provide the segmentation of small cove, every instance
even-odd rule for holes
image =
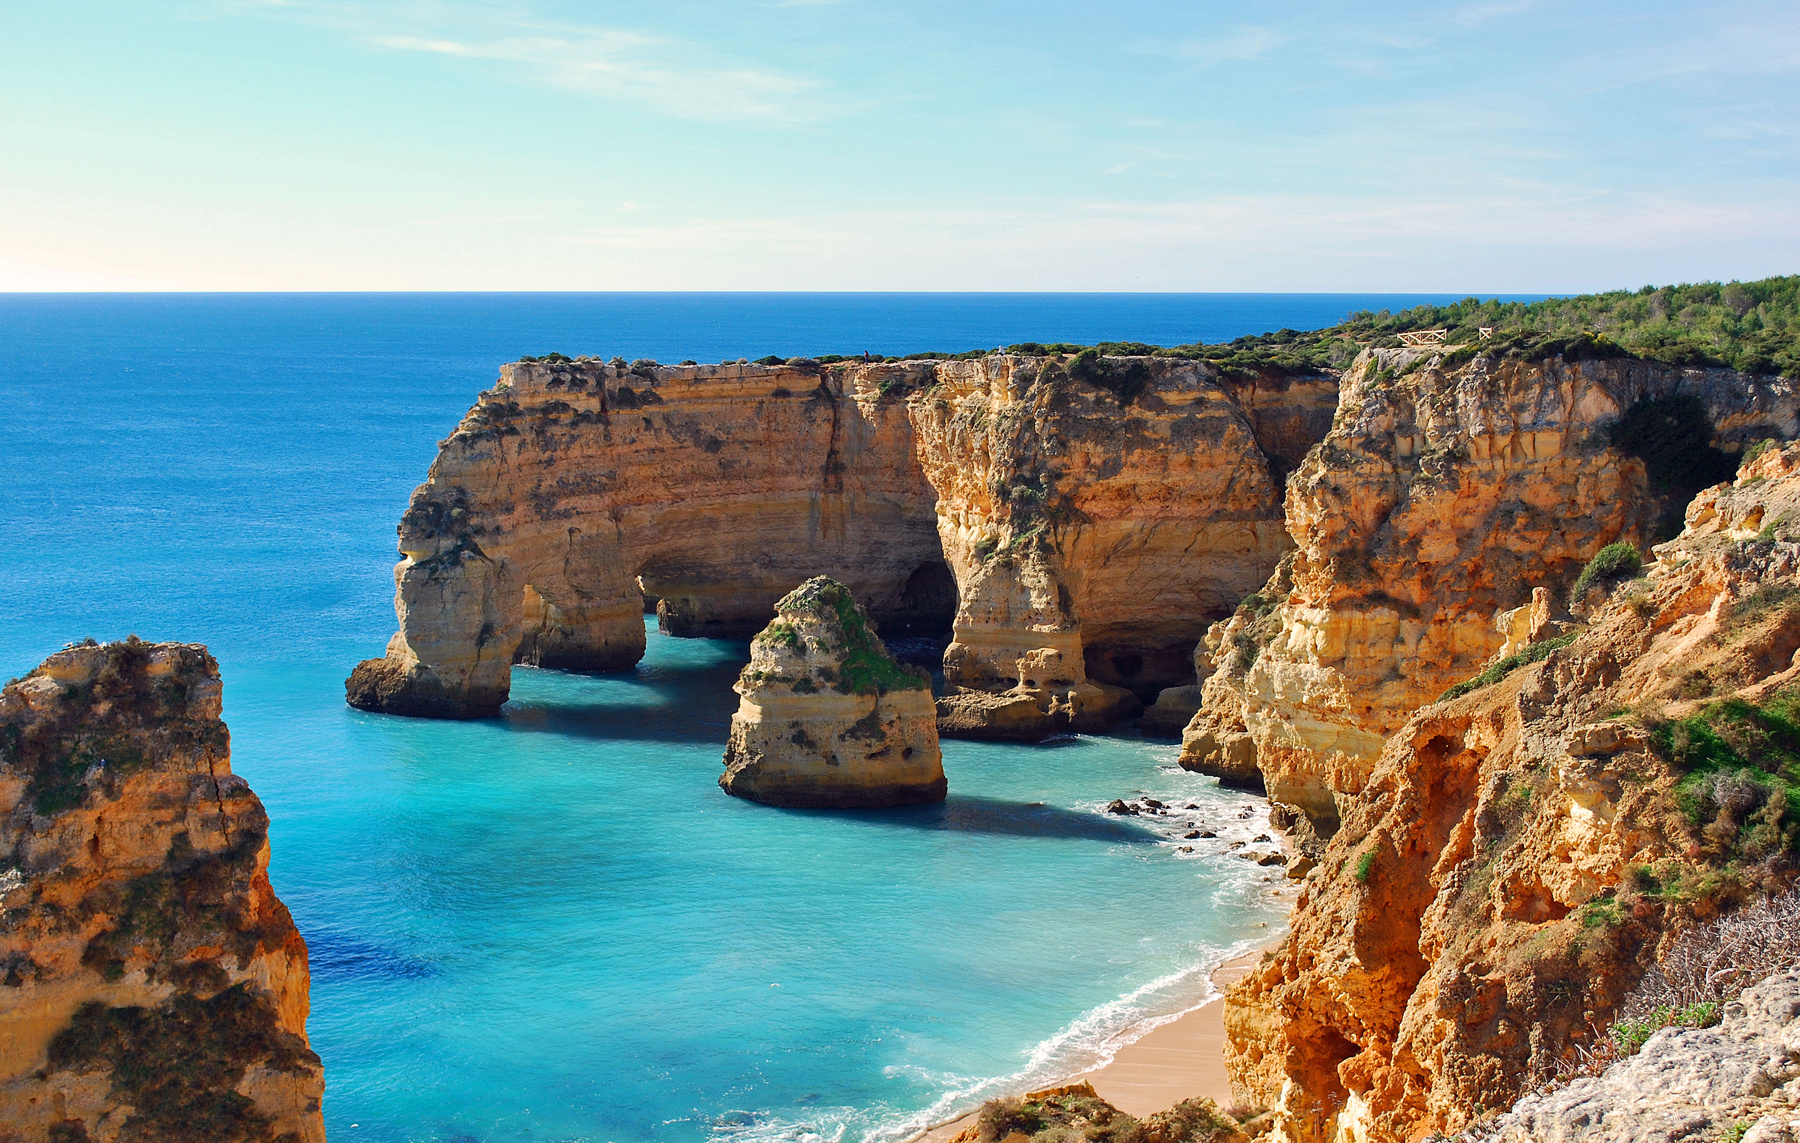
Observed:
[[[1165,343],[1333,321],[1348,309],[1421,299],[1033,297],[343,296],[0,298],[1,365],[16,423],[2,465],[12,508],[0,569],[12,605],[0,613],[0,652],[11,675],[84,635],[205,641],[221,660],[234,760],[271,812],[272,878],[313,950],[312,1040],[327,1065],[326,1122],[333,1141],[896,1139],[1002,1089],[1081,1071],[1121,1029],[1201,1000],[1207,966],[1281,923],[1269,873],[1223,851],[1263,828],[1251,801],[1174,767],[1175,746],[1130,737],[1072,738],[1034,746],[947,742],[945,805],[879,813],[784,812],[728,799],[715,787],[743,644],[651,636],[649,656],[633,672],[595,678],[521,669],[503,718],[464,724],[366,715],[343,706],[343,675],[392,632],[393,524],[441,438],[506,357],[556,348],[677,359],[817,351],[889,336],[894,350],[1035,339],[1133,338]],[[1194,810],[1151,824],[1102,814],[1106,801],[1141,793]],[[1192,816],[1221,834],[1179,855],[1168,826]]]

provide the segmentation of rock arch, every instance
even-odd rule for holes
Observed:
[[[346,685],[350,703],[368,709],[438,717],[485,717],[506,701],[513,662],[586,671],[622,670],[642,657],[646,595],[670,634],[746,637],[764,625],[776,600],[814,574],[843,582],[890,634],[955,622],[946,675],[968,690],[1027,692],[1039,715],[1024,737],[1044,732],[1102,690],[1087,680],[1088,649],[1099,646],[1104,663],[1181,659],[1210,621],[1263,579],[1287,546],[1278,488],[1256,433],[1269,411],[1247,406],[1207,362],[1133,358],[1130,395],[1068,373],[1059,359],[997,356],[970,361],[623,368],[593,360],[512,363],[445,442],[401,522],[395,598],[400,627],[384,658],[361,663]],[[1311,405],[1335,405],[1335,385],[1322,378],[1265,389],[1302,410],[1287,422],[1317,421]]]

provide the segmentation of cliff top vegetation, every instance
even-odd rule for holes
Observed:
[[[1446,350],[1461,361],[1482,352],[1534,360],[1559,355],[1590,357],[1635,357],[1688,367],[1724,366],[1746,372],[1800,378],[1800,274],[1748,282],[1682,284],[1515,303],[1472,296],[1448,305],[1423,305],[1400,311],[1357,311],[1335,325],[1307,332],[1286,328],[1215,344],[1193,343],[1166,347],[1127,341],[1093,344],[1021,342],[1004,347],[1007,352],[1027,356],[1144,356],[1211,361],[1231,371],[1315,372],[1346,367],[1362,349],[1399,347],[1401,333],[1443,329]],[[987,347],[960,352],[924,351],[869,359],[881,362],[976,359],[996,352]],[[757,363],[816,366],[862,361],[862,355],[827,354],[813,358],[762,357]],[[580,360],[552,353],[520,361],[558,363]]]

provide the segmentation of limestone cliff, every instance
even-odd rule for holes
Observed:
[[[1784,737],[1800,693],[1800,542],[1800,445],[1750,461],[1735,481],[1694,499],[1682,535],[1661,547],[1647,575],[1603,590],[1579,636],[1542,643],[1522,659],[1541,658],[1457,698],[1427,706],[1397,731],[1342,805],[1342,822],[1297,902],[1292,936],[1227,996],[1228,1066],[1245,1097],[1277,1109],[1277,1139],[1392,1142],[1459,1128],[1513,1100],[1597,1035],[1671,932],[1739,897],[1791,877],[1800,829],[1786,792],[1800,777],[1800,742]]]
[[[1795,396],[1787,382],[1714,370],[1684,370],[1627,359],[1534,361],[1462,351],[1366,350],[1346,374],[1332,431],[1288,479],[1285,519],[1296,549],[1266,586],[1208,633],[1201,654],[1204,706],[1184,735],[1183,765],[1243,782],[1264,781],[1272,798],[1299,806],[1328,829],[1346,797],[1362,793],[1385,740],[1448,686],[1477,672],[1512,634],[1495,628],[1496,613],[1530,604],[1534,587],[1561,595],[1587,559],[1609,542],[1647,542],[1668,504],[1685,473],[1646,473],[1644,461],[1615,445],[1612,427],[1637,411],[1656,422],[1665,401],[1688,402],[1699,429],[1730,450],[1764,437],[1791,437],[1799,427]]]
[[[1190,361],[1089,357],[1084,360],[990,358],[940,366],[935,386],[910,399],[925,473],[938,493],[937,512],[945,556],[958,578],[960,599],[944,677],[955,690],[941,704],[947,733],[1033,737],[1059,730],[1098,730],[1138,704],[1126,686],[1151,694],[1190,673],[1191,650],[1208,622],[1262,580],[1288,544],[1280,519],[1278,490],[1247,412],[1210,368]]]
[[[370,709],[443,717],[490,716],[506,698],[514,661],[579,670],[627,668],[643,655],[643,593],[656,597],[662,626],[675,634],[747,637],[760,627],[774,602],[809,575],[823,572],[849,585],[882,621],[944,596],[932,496],[914,456],[901,374],[883,389],[857,393],[845,373],[813,365],[672,367],[584,361],[510,364],[446,441],[400,523],[395,602],[401,626],[384,659],[362,663],[346,685],[350,703]]]
[[[808,580],[776,603],[777,617],[752,641],[751,658],[735,686],[742,699],[732,721],[721,786],[728,794],[774,805],[807,808],[870,808],[942,801],[947,790],[928,675],[893,660],[847,588],[825,576]]]
[[[217,665],[201,645],[141,643],[77,646],[57,653],[0,696],[0,1138],[34,1141],[124,1140],[323,1141],[321,1066],[307,1042],[308,974],[306,945],[267,880],[268,819],[258,799],[231,770]]]
[[[882,627],[955,628],[945,673],[955,690],[945,708],[945,731],[1023,737],[1104,726],[1169,684],[1191,677],[1191,650],[1207,626],[1263,579],[1290,542],[1281,526],[1277,474],[1306,451],[1336,404],[1333,378],[1223,374],[1211,363],[1165,358],[1102,358],[1090,352],[1072,357],[995,355],[962,361],[662,367],[587,360],[513,363],[446,441],[401,522],[396,604],[401,625],[384,658],[361,663],[346,685],[349,702],[368,709],[446,717],[487,716],[505,700],[514,661],[592,671],[630,666],[643,652],[642,599],[654,596],[663,628],[678,634],[749,635],[779,597],[812,574],[844,582]]]

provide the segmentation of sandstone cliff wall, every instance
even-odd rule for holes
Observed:
[[[129,643],[66,649],[0,693],[0,1140],[237,1140],[322,1143],[322,1070],[305,1037],[309,984],[306,946],[267,880],[268,816],[243,780],[231,773],[217,665],[200,645]]]
[[[1266,576],[1289,543],[1280,521],[1279,491],[1247,411],[1207,365],[1160,359],[1100,359],[1090,362],[997,357],[941,365],[935,386],[910,399],[924,469],[935,490],[942,547],[962,589],[952,643],[945,656],[945,680],[965,693],[949,696],[947,730],[1023,734],[1102,727],[1137,703],[1114,688],[1138,689],[1145,697],[1191,674],[1191,650],[1208,624]],[[1316,390],[1281,393],[1301,410],[1269,436],[1297,448],[1307,404],[1321,404]]]
[[[1640,399],[1686,394],[1702,401],[1720,444],[1733,450],[1762,437],[1790,438],[1798,430],[1796,398],[1787,382],[1720,371],[1684,370],[1625,359],[1532,362],[1481,355],[1458,363],[1438,351],[1367,350],[1346,373],[1332,431],[1287,481],[1286,518],[1295,553],[1254,601],[1210,632],[1202,649],[1203,708],[1184,735],[1184,765],[1245,783],[1266,782],[1271,798],[1300,806],[1329,829],[1346,797],[1362,793],[1385,740],[1448,686],[1471,675],[1506,642],[1495,613],[1529,604],[1534,587],[1549,587],[1558,600],[1585,561],[1613,540],[1647,543],[1662,504],[1640,460],[1611,447],[1607,430]]]
[[[1302,455],[1336,403],[1333,378],[1222,378],[1212,364],[1160,359],[1074,359],[1014,357],[844,365],[629,367],[592,361],[511,364],[446,442],[401,522],[396,604],[401,625],[384,658],[361,664],[346,687],[350,702],[369,709],[450,717],[489,715],[505,700],[513,661],[586,670],[620,669],[642,655],[642,592],[656,598],[663,627],[677,634],[749,635],[782,594],[815,573],[845,582],[881,626],[955,622],[946,675],[972,695],[946,723],[969,731],[1031,736],[1070,726],[1078,706],[1103,723],[1137,705],[1110,685],[1148,696],[1191,675],[1191,649],[1205,628],[1265,577],[1288,543],[1272,472]]]
[[[1667,935],[1702,914],[1789,877],[1798,827],[1777,781],[1732,772],[1711,780],[1692,719],[1726,696],[1760,704],[1800,680],[1800,545],[1784,537],[1800,528],[1800,446],[1748,463],[1736,482],[1695,498],[1682,536],[1661,547],[1648,576],[1611,587],[1574,642],[1484,688],[1419,711],[1391,737],[1353,795],[1340,799],[1344,818],[1297,902],[1292,936],[1227,996],[1228,1065],[1246,1099],[1276,1107],[1278,1140],[1395,1141],[1458,1129],[1512,1102],[1579,1047],[1592,1045]],[[1769,765],[1755,736],[1761,715],[1743,715],[1744,723],[1714,723],[1757,766]]]
[[[659,619],[674,634],[746,637],[761,627],[775,601],[811,574],[827,574],[849,585],[881,620],[905,615],[942,560],[930,490],[918,466],[902,395],[929,367],[882,370],[861,390],[844,370],[730,365],[631,369],[587,361],[510,364],[446,441],[401,521],[396,599],[400,628],[384,660],[370,660],[351,678],[349,699],[371,709],[453,717],[492,714],[505,699],[514,660],[579,670],[618,670],[643,654],[643,592],[657,598]]]

